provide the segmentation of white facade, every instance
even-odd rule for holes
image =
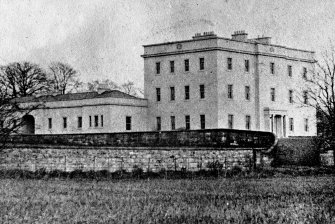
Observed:
[[[34,124],[30,124],[28,129],[26,124],[22,129],[22,133],[49,134],[60,134],[83,133],[103,133],[118,132],[141,131],[147,131],[147,100],[130,96],[118,91],[111,91],[106,96],[102,95],[109,92],[97,93],[90,93],[91,97],[70,97],[76,94],[67,94],[69,97],[65,100],[59,99],[62,95],[58,97],[46,96],[40,100],[42,101],[46,100],[41,109],[35,110],[31,113]],[[78,93],[84,95],[85,93]]]
[[[98,93],[82,93],[52,96],[45,96],[39,101],[45,101],[44,108],[35,111],[26,120],[30,125],[22,128],[22,132],[27,133],[46,134],[97,133],[185,129],[234,128],[232,129],[271,131],[280,137],[295,136],[311,136],[316,135],[316,111],[302,102],[303,91],[307,89],[304,77],[313,69],[314,61],[314,52],[289,48],[270,44],[270,38],[247,39],[247,34],[243,32],[236,32],[231,39],[218,37],[212,33],[197,34],[190,40],[148,45],[144,46],[144,99],[138,98],[116,91],[110,91]],[[33,99],[23,99],[24,103]]]
[[[212,33],[197,34],[190,40],[148,45],[144,46],[144,64],[145,96],[148,101],[148,108],[149,129],[156,130],[168,130],[182,128],[198,129],[203,128],[223,128],[246,129],[266,131],[272,131],[280,137],[293,136],[307,136],[316,135],[316,126],[315,109],[306,106],[302,101],[302,94],[306,86],[303,76],[304,71],[310,72],[313,68],[314,56],[313,52],[289,48],[270,44],[270,38],[247,39],[247,35],[243,32],[236,32],[231,39],[218,37]]]

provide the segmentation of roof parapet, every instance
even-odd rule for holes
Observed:
[[[249,39],[250,42],[265,44],[271,44],[271,37],[267,37],[261,36],[263,37],[252,38],[254,39]]]

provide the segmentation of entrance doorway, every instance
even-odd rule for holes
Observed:
[[[281,115],[275,114],[270,116],[271,126],[271,132],[273,132],[278,137],[286,137],[286,117],[285,115]]]
[[[24,134],[35,134],[35,120],[33,116],[31,115],[25,115],[25,117],[24,115],[22,119],[23,121],[23,125],[21,129],[21,133]]]

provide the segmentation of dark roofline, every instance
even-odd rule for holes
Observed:
[[[115,98],[132,99],[143,100],[147,100],[147,99],[136,97],[118,90],[106,90],[105,92],[99,93],[95,91],[87,92],[72,93],[64,94],[59,94],[55,95],[51,94],[38,96],[32,96],[16,98],[16,102],[22,103],[37,102],[47,102],[68,101],[74,101],[91,99],[100,98]],[[70,97],[73,96],[77,96],[77,98],[75,97]],[[110,94],[114,94],[113,96]],[[82,95],[82,97],[79,96]],[[119,95],[114,95],[117,94]]]
[[[250,41],[246,41],[236,40],[228,38],[213,36],[207,36],[209,37],[205,37],[197,39],[192,39],[176,41],[159,43],[155,44],[141,45],[144,47],[150,47],[164,45],[182,43],[186,42],[199,41],[211,39],[219,39],[231,41],[246,43],[251,44],[257,44],[271,46],[275,47],[284,48],[289,50],[293,50],[310,53],[315,53],[315,51],[311,51],[294,48],[284,46],[280,45],[270,44],[258,43]],[[255,40],[253,39],[248,39],[251,40]]]

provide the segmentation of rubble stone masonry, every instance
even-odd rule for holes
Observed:
[[[125,147],[96,147],[74,146],[39,146],[23,146],[9,147],[1,152],[0,159],[0,169],[20,169],[34,171],[43,168],[48,171],[53,170],[71,171],[78,170],[86,171],[93,170],[106,170],[113,172],[123,170],[129,172],[137,168],[141,168],[145,172],[149,171],[156,172],[164,170],[176,170],[197,171],[203,169],[208,170],[208,163],[219,161],[223,165],[223,169],[230,169],[236,165],[243,169],[251,169],[253,162],[253,151],[249,149],[219,149],[183,148],[163,148],[135,147],[131,148]],[[257,154],[257,164],[267,162]]]

